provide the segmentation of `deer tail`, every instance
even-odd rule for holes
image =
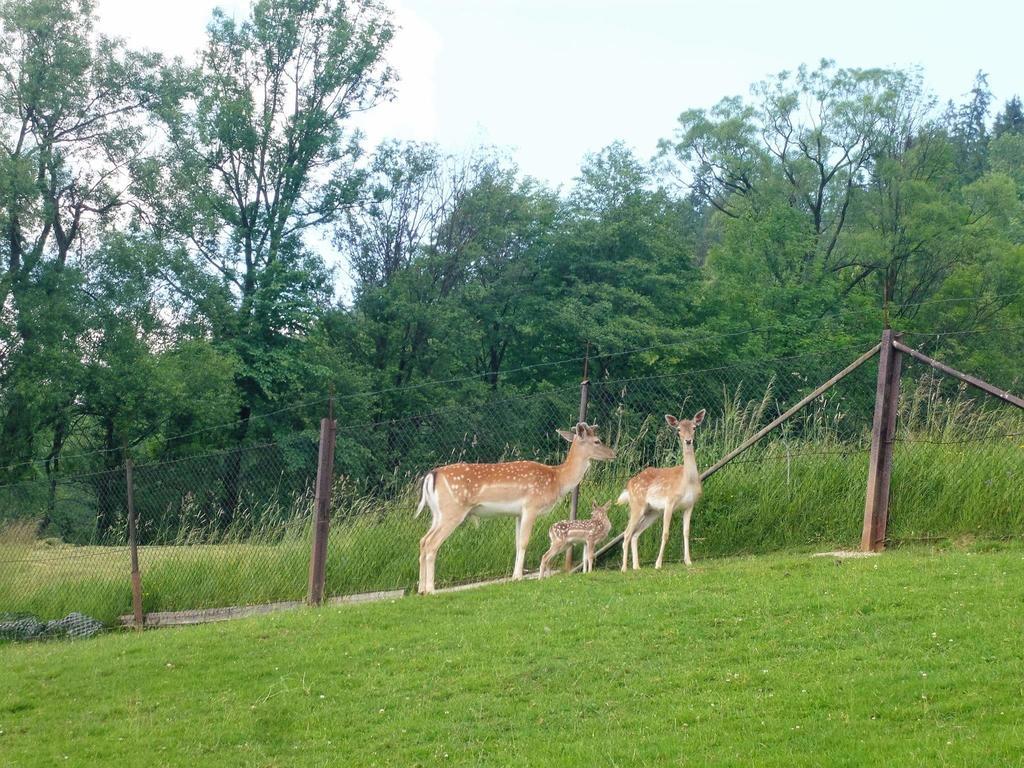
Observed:
[[[421,496],[414,517],[418,517],[424,508],[429,505],[433,511],[436,505],[435,479],[433,470],[425,475],[422,485]]]
[[[621,505],[629,503],[629,493],[628,489],[624,489],[618,497],[615,504]]]

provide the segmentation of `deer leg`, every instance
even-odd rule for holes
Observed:
[[[644,511],[647,507],[646,502],[634,499],[632,495],[630,497],[630,518],[626,524],[626,530],[623,531],[623,572],[626,573],[626,564],[629,557],[631,544],[633,548],[633,566],[635,569],[637,565],[636,548],[636,539],[640,534],[640,530],[638,526],[643,518]]]
[[[418,581],[420,594],[424,593],[426,562],[426,555],[428,547],[428,543],[438,527],[435,520],[426,534],[420,539],[419,570],[419,577]]]
[[[544,578],[547,565],[551,559],[557,557],[561,552],[563,548],[563,545],[556,541],[552,541],[551,545],[541,558],[540,565],[540,578]],[[519,537],[517,528],[517,551]]]
[[[692,565],[690,554],[689,538],[691,514],[693,507],[691,506],[684,510],[683,519],[683,546],[684,562],[687,566]]]
[[[664,554],[670,531],[670,527],[673,511],[673,506],[666,504],[663,514],[663,526],[661,542],[658,556],[655,565],[655,569],[662,569]]]
[[[517,538],[516,542],[517,548],[515,565],[513,575],[513,579],[518,580],[523,578],[526,551],[530,538],[535,519],[537,513],[524,511],[517,527]]]
[[[656,514],[650,512],[646,512],[640,521],[631,544],[633,563],[633,569],[636,570],[640,569],[638,551],[638,540],[640,535],[648,528],[652,525],[656,518]]]
[[[436,556],[439,549],[443,543],[465,519],[465,513],[442,521],[425,536],[422,552],[423,564],[423,576],[419,586],[419,593],[428,594],[434,591]]]
[[[423,595],[426,591],[425,587],[426,583],[426,557],[430,541],[437,528],[433,524],[426,534],[420,539],[418,592]]]
[[[630,519],[623,534],[623,542],[622,540],[623,550],[621,571],[626,573],[628,560],[628,556],[635,532],[636,528],[636,519],[631,515]]]

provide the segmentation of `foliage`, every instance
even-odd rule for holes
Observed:
[[[218,509],[206,515],[228,530],[243,497],[241,451],[254,444],[312,439],[333,391],[340,422],[363,426],[363,434],[340,433],[339,466],[352,475],[403,478],[422,462],[443,460],[429,449],[427,422],[418,426],[414,451],[394,420],[470,406],[482,408],[577,386],[587,349],[595,382],[684,373],[698,369],[869,344],[887,322],[918,337],[932,353],[1010,389],[1023,379],[1024,337],[1011,331],[1024,323],[1024,166],[1019,99],[1013,97],[996,116],[984,72],[964,99],[939,110],[920,70],[841,67],[829,61],[780,73],[706,110],[686,110],[651,162],[616,142],[586,158],[571,189],[555,191],[521,173],[502,150],[483,147],[457,158],[430,144],[387,141],[367,153],[351,116],[393,96],[396,74],[386,62],[394,25],[377,0],[258,0],[237,20],[216,11],[196,66],[133,50],[96,32],[89,0],[9,0],[0,11],[0,483],[49,482],[45,507],[56,515],[62,478],[116,471],[128,454],[143,463],[220,452]],[[105,540],[119,524],[120,497],[40,522],[48,535]],[[552,430],[552,406],[506,412],[478,446],[534,445]]]

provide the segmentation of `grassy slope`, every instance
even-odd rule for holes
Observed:
[[[844,564],[794,554],[710,561],[688,570],[564,577],[386,604],[308,611],[203,627],[104,637],[89,641],[0,647],[0,765],[572,765],[754,764],[763,765],[1021,765],[1024,748],[1024,613],[1024,548],[1010,546],[989,552],[904,551]]]

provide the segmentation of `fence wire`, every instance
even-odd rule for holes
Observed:
[[[888,538],[891,543],[926,541],[1015,538],[1024,533],[1024,412],[904,355],[900,405],[894,443]]]
[[[145,612],[178,611],[304,599],[307,590],[318,449],[317,433],[306,427],[262,443],[234,445],[213,453],[137,462],[133,484]],[[497,390],[454,406],[433,407],[427,395],[406,401],[366,394],[338,401],[325,596],[416,587],[419,539],[429,526],[429,513],[414,518],[423,473],[447,463],[515,460],[562,461],[567,447],[555,432],[577,423],[581,388],[538,386],[530,393],[511,395]],[[872,359],[707,481],[704,496],[694,513],[691,540],[694,559],[783,548],[853,546],[860,538],[877,370]],[[116,465],[0,486],[0,520],[8,521],[0,536],[0,638],[92,631],[89,619],[110,627],[132,610],[125,467],[110,454],[98,458]],[[820,352],[641,377],[624,375],[627,366],[594,370],[589,385],[588,419],[619,452],[615,462],[594,465],[580,488],[580,515],[618,496],[630,476],[644,467],[679,463],[678,438],[665,424],[664,414],[689,417],[702,408],[709,414],[696,436],[698,466],[709,467],[865,350],[851,344]],[[1024,422],[1016,412],[969,393],[921,366],[905,364],[893,474],[890,537],[894,542],[941,534],[1012,535],[1022,531]],[[438,554],[438,587],[510,575],[515,557],[512,519],[492,519],[459,527]],[[547,546],[547,526],[568,515],[568,498],[537,523],[528,548],[527,567],[534,570]],[[641,561],[650,567],[660,545],[660,521],[641,537]],[[681,560],[681,526],[675,517],[666,559]],[[623,531],[627,510],[614,507],[612,536]],[[621,547],[604,560],[610,567],[621,563]],[[46,627],[63,619],[64,629]]]

